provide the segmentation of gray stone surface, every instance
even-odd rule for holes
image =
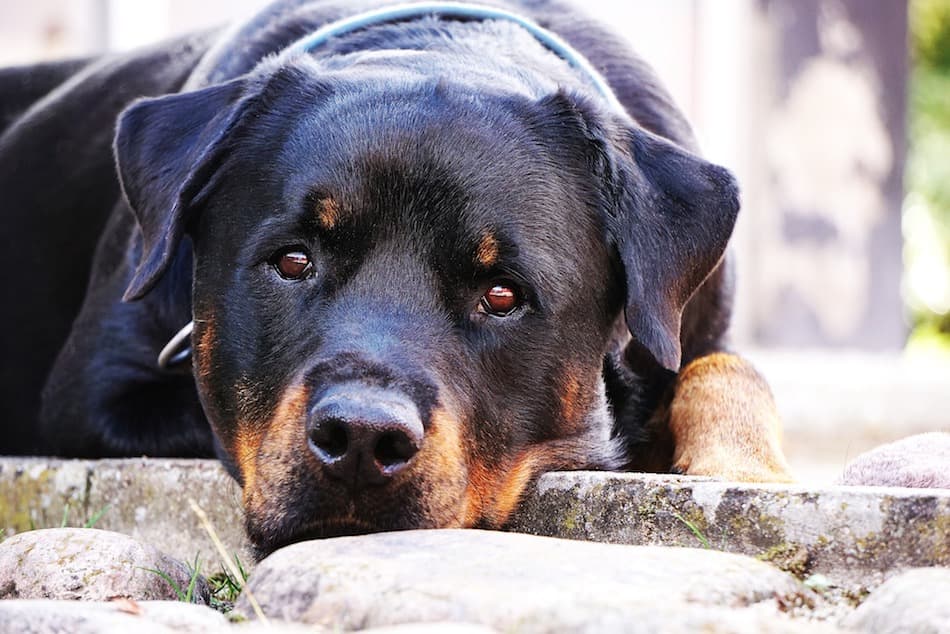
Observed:
[[[497,634],[497,630],[477,624],[449,622],[438,622],[434,623],[412,623],[395,626],[365,629],[359,630],[364,634]],[[343,630],[335,629],[330,629],[319,626],[276,620],[269,620],[265,623],[261,621],[243,621],[233,625],[227,631],[231,634],[338,634]]]
[[[908,632],[919,634],[938,634],[950,632],[950,568],[927,568],[911,570],[889,580],[871,593],[862,605],[842,623],[845,627],[869,634],[902,634]]]
[[[911,436],[876,448],[857,457],[847,465],[838,481],[839,484],[850,485],[893,486],[923,488],[939,488],[950,489],[950,433],[940,432],[932,432]]]
[[[229,627],[226,617],[210,608],[176,602],[154,601],[135,602],[131,601],[87,602],[40,600],[0,600],[0,634],[159,634],[219,632],[228,631]]]
[[[364,634],[492,634],[498,631],[486,626],[468,623],[436,622],[434,623],[415,623],[368,629],[363,630]]]
[[[82,526],[96,515],[101,514],[94,527],[123,532],[183,560],[192,561],[199,553],[203,560],[218,560],[216,552],[187,501],[192,498],[210,515],[215,528],[227,548],[248,562],[239,488],[216,461],[147,459],[79,461],[32,458],[5,458],[0,461],[0,524],[8,536],[33,528],[52,528],[62,525],[66,507],[66,523],[71,526]]]
[[[191,577],[188,567],[151,546],[139,542],[122,534],[94,529],[61,528],[30,531],[5,540],[0,546],[0,599],[110,600],[114,598],[141,600],[178,599],[178,594],[173,586],[154,570],[161,571],[183,591],[188,588]],[[206,582],[199,577],[194,592],[194,602],[208,603],[209,591]]]
[[[523,511],[514,519],[513,528],[522,532],[587,540],[653,545],[698,546],[702,544],[683,519],[693,524],[716,549],[764,557],[804,578],[813,571],[829,574],[835,582],[850,586],[879,584],[883,572],[899,568],[950,564],[950,491],[857,487],[817,487],[735,484],[700,478],[663,475],[598,473],[546,474],[527,495]],[[29,528],[59,526],[65,505],[69,504],[68,525],[83,525],[95,512],[106,509],[95,526],[129,534],[189,563],[200,553],[204,572],[220,569],[219,559],[186,500],[193,497],[206,510],[228,549],[241,554],[245,543],[238,488],[215,461],[151,460],[58,461],[41,459],[0,459],[0,523],[9,535]]]
[[[261,622],[257,621],[232,623],[226,616],[208,607],[169,601],[84,601],[13,599],[0,601],[0,634],[241,634],[337,634],[340,630],[330,630],[316,626],[277,621]],[[473,624],[441,622],[414,624],[364,630],[365,634],[493,634],[497,630]]]
[[[258,564],[248,584],[268,618],[321,625],[336,631],[412,623],[447,621],[479,623],[505,631],[534,632],[789,632],[822,631],[820,624],[792,620],[781,614],[782,607],[819,601],[817,596],[787,574],[754,559],[712,551],[596,544],[475,530],[434,530],[391,533],[305,542],[282,549]],[[235,610],[251,617],[252,611],[245,596]]]
[[[906,567],[950,565],[950,490],[861,487],[828,487],[821,489],[782,485],[747,485],[686,476],[576,472],[544,474],[512,523],[513,530],[541,535],[614,543],[684,546],[701,546],[704,538],[712,548],[760,557],[802,577],[821,571],[838,582],[874,582],[874,575]]]

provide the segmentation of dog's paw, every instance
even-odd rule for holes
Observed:
[[[794,482],[781,448],[781,425],[771,393],[765,381],[748,362],[734,355],[718,353],[692,361],[679,375],[670,409],[669,423],[674,442],[672,471],[743,482]]]
[[[710,477],[718,480],[744,482],[754,482],[791,483],[796,481],[781,455],[773,456],[771,460],[761,461],[747,455],[724,455],[715,457],[705,456],[699,460],[692,461],[687,457],[681,457],[679,461],[672,466],[671,472],[680,474]]]

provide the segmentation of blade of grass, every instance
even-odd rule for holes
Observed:
[[[191,575],[185,596],[188,603],[193,603],[194,592],[200,573],[200,566],[199,555],[196,554],[194,562],[191,568]]]
[[[68,503],[64,505],[63,516],[61,521],[60,528],[65,528],[67,525],[68,517],[70,508]]]
[[[671,514],[678,520],[688,527],[689,529],[697,538],[706,549],[712,549],[710,543],[700,530],[690,521],[675,511]]]
[[[238,554],[232,554],[238,571],[240,574],[240,583],[242,584],[246,581],[248,577],[248,573],[237,555]]]
[[[186,602],[186,594],[182,591],[180,586],[165,572],[158,569],[142,568],[141,566],[140,569],[154,574],[163,579],[173,590],[178,597],[179,601]]]
[[[218,552],[225,567],[235,580],[241,579],[239,570],[229,558],[226,550],[204,511],[193,499],[189,499],[189,504],[201,523]],[[269,621],[264,614],[258,602],[251,591],[243,581],[241,581],[242,591],[247,594],[248,600],[252,607],[256,615],[266,627],[270,625]]]
[[[94,526],[109,509],[111,505],[106,505],[94,514],[83,526],[83,528],[93,528]]]

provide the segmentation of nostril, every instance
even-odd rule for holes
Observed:
[[[322,421],[310,431],[310,439],[313,445],[329,459],[334,460],[340,458],[346,454],[349,444],[349,440],[345,423],[336,419],[327,419]]]
[[[388,432],[381,435],[375,447],[374,456],[381,466],[386,467],[392,467],[404,464],[410,460],[417,452],[418,448],[414,442],[406,434],[399,432]]]

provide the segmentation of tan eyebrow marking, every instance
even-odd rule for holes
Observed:
[[[341,212],[339,204],[332,198],[320,198],[315,205],[315,211],[319,222],[322,227],[327,230],[333,229],[340,220]]]
[[[479,243],[475,253],[476,262],[483,267],[487,268],[497,263],[499,256],[499,244],[496,238],[489,233],[485,233]]]

